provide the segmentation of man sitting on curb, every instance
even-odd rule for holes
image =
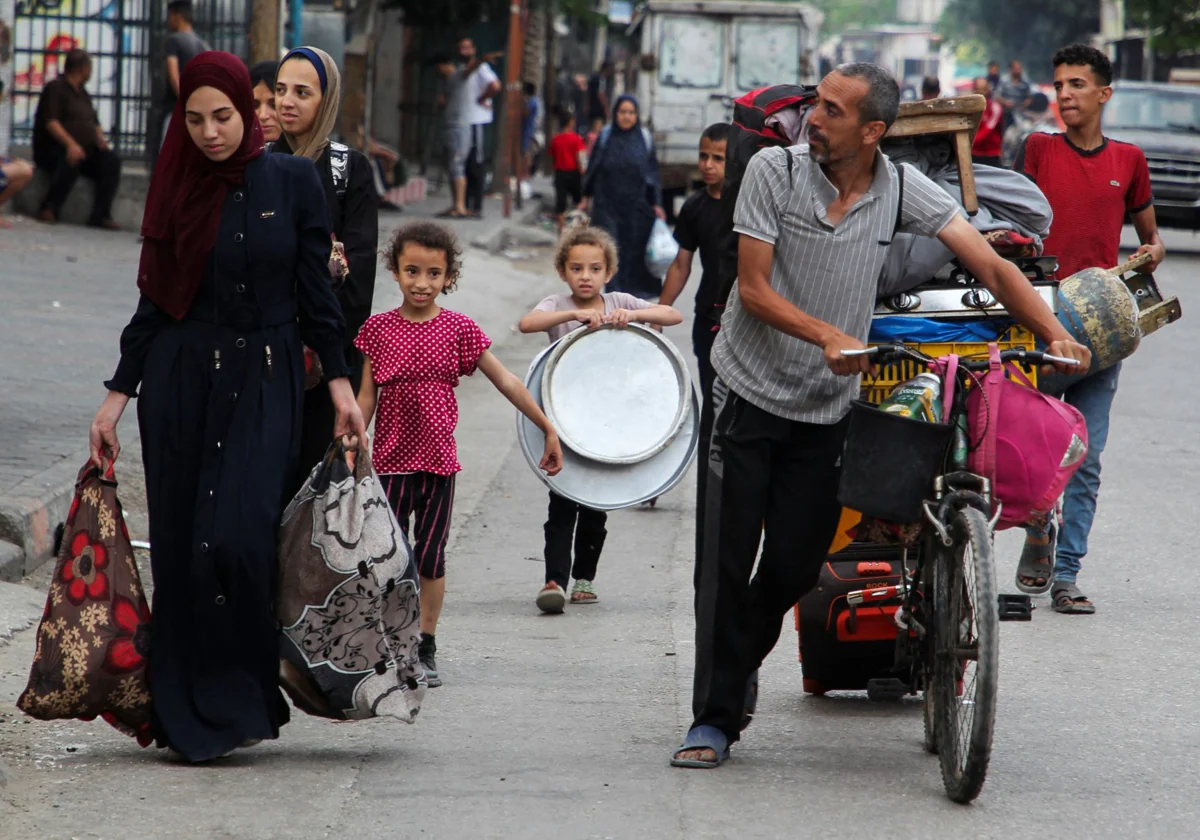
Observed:
[[[40,222],[55,223],[79,174],[83,174],[95,182],[95,196],[89,226],[115,230],[119,228],[110,216],[120,179],[120,159],[112,150],[99,123],[98,115],[84,87],[91,77],[92,63],[89,53],[77,49],[67,53],[62,75],[45,84],[35,114],[33,150],[35,164],[50,176],[51,183],[38,215]]]

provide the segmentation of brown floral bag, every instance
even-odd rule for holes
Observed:
[[[16,704],[23,712],[41,720],[102,718],[146,747],[151,741],[151,699],[147,676],[150,615],[116,490],[117,482],[110,462],[104,472],[90,463],[80,470],[43,616],[37,632],[37,645],[28,683]]]

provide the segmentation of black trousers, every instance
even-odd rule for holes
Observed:
[[[783,615],[815,585],[840,517],[837,489],[847,420],[829,426],[795,422],[767,413],[731,392],[718,380],[713,386],[716,415],[709,455],[704,550],[697,617],[697,646],[693,702],[694,726],[711,725],[723,730],[731,743],[738,740],[747,677],[758,668],[779,639]],[[765,529],[765,538],[757,572],[750,580]]]
[[[694,585],[695,595],[698,600],[701,577],[701,560],[704,555],[704,512],[708,474],[707,460],[714,418],[712,399],[712,387],[716,376],[711,361],[711,351],[717,335],[717,324],[707,315],[697,313],[693,325],[693,349],[697,359],[701,393],[701,408],[698,451],[699,463],[697,470],[697,510],[696,517]]]
[[[482,214],[487,172],[486,151],[486,126],[482,124],[471,125],[472,142],[466,165],[466,210]]]
[[[327,382],[323,380],[310,390],[304,393],[302,415],[300,460],[296,472],[291,478],[287,497],[289,502],[302,487],[316,465],[320,463],[333,440],[333,434],[336,414],[328,388]],[[361,383],[362,369],[362,355],[357,348],[351,346],[344,349],[351,372],[349,377],[353,392],[357,394]]]
[[[65,149],[56,145],[53,149],[45,150],[34,160],[38,168],[46,170],[51,176],[51,183],[41,209],[50,209],[57,217],[78,177],[82,174],[95,182],[95,198],[89,223],[97,226],[111,219],[112,206],[120,181],[120,158],[111,150],[92,149],[78,166],[72,166],[68,161]]]
[[[549,496],[548,518],[545,524],[545,546],[546,582],[556,582],[565,590],[572,575],[577,580],[594,581],[601,552],[606,536],[607,513],[590,509],[551,492]],[[572,543],[574,547],[574,565],[572,569]]]

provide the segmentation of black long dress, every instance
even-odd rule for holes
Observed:
[[[276,582],[278,526],[299,453],[303,379],[302,342],[316,350],[329,377],[345,376],[344,321],[328,280],[330,227],[322,189],[313,165],[307,160],[263,154],[247,166],[245,187],[230,191],[222,210],[219,234],[200,290],[185,319],[176,322],[143,296],[121,339],[121,361],[108,388],[134,396],[141,383],[138,412],[146,474],[154,587],[150,666],[156,740],[195,762],[215,758],[251,739],[275,738],[290,714],[278,686],[279,641],[272,605]]]
[[[330,149],[326,147],[316,164],[325,193],[334,235],[344,244],[350,276],[335,290],[346,320],[346,331],[343,351],[350,369],[351,384],[357,394],[361,378],[362,356],[352,342],[371,313],[376,273],[379,262],[378,196],[374,186],[370,162],[358,151],[349,149],[345,152],[348,165],[344,187],[340,191],[333,178]],[[324,430],[334,422],[334,410],[326,387],[318,386],[305,393],[299,466],[289,484],[289,495],[294,495],[324,454],[329,442]],[[271,146],[275,154],[292,155],[285,135]]]

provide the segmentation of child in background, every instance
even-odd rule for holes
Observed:
[[[729,126],[725,123],[716,123],[705,129],[700,139],[698,165],[706,188],[687,197],[678,216],[674,236],[680,247],[677,256],[668,270],[660,302],[672,306],[687,284],[691,273],[695,254],[699,250],[702,272],[696,295],[692,333],[693,349],[697,359],[702,401],[699,435],[699,451],[707,454],[714,419],[711,396],[715,373],[710,360],[711,350],[720,326],[721,309],[717,305],[718,263],[722,237],[723,218],[721,201]],[[697,470],[696,556],[701,557],[704,522],[704,503],[708,471],[703,467]],[[699,591],[700,569],[698,564],[694,570],[695,590]]]
[[[452,231],[432,222],[417,222],[398,228],[385,252],[385,261],[400,286],[404,301],[400,308],[368,318],[354,344],[366,355],[358,401],[366,424],[377,411],[372,462],[407,537],[410,517],[415,515],[413,554],[420,576],[421,639],[418,653],[431,688],[443,684],[436,665],[436,628],[445,595],[445,555],[454,495],[455,476],[460,470],[454,433],[459,414],[453,390],[461,378],[480,370],[502,394],[546,434],[541,467],[549,476],[561,471],[562,455],[556,431],[523,384],[489,352],[490,340],[472,319],[438,306],[438,296],[455,290],[460,270],[461,250]]]
[[[583,157],[586,147],[584,139],[577,133],[575,118],[568,112],[560,114],[561,129],[551,141],[548,148],[549,154],[554,166],[555,216],[560,236],[564,225],[564,215],[568,207],[575,207],[582,199],[582,187]]]
[[[589,156],[593,153],[595,145],[602,130],[605,124],[604,119],[598,117],[592,120],[590,129],[586,137],[586,151]]]
[[[561,278],[569,285],[570,292],[547,297],[518,323],[522,333],[547,332],[552,343],[580,327],[594,328],[606,323],[622,329],[632,323],[672,326],[682,322],[681,314],[668,306],[651,304],[626,293],[603,293],[603,288],[617,271],[617,251],[613,238],[606,232],[594,227],[576,226],[568,230],[561,240],[555,258],[555,265]],[[567,601],[566,588],[573,573],[576,582],[569,599],[572,604],[591,604],[598,600],[593,583],[606,533],[607,513],[588,509],[551,491],[545,533],[546,583],[535,598],[538,608],[547,613],[562,613]],[[572,569],[572,542],[574,546],[574,565]]]

